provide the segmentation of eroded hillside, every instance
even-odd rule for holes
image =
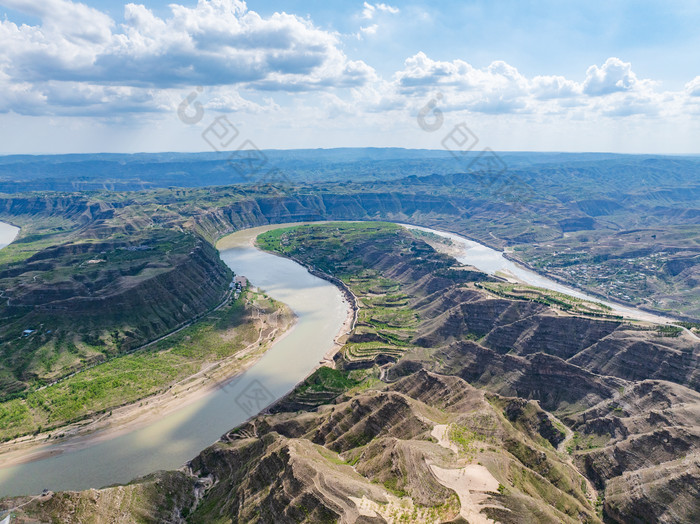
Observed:
[[[398,226],[383,224],[331,224],[274,231],[262,236],[259,243],[342,280],[359,300],[358,325],[331,369],[323,367],[273,408],[224,436],[179,472],[154,475],[126,486],[88,492],[57,494],[24,506],[25,515],[46,520],[66,516],[108,523],[117,513],[124,521],[217,522],[255,521],[444,522],[463,518],[470,522],[596,522],[603,518],[622,523],[648,518],[660,522],[696,522],[700,424],[697,372],[698,346],[688,333],[673,337],[642,324],[582,317],[535,302],[497,297],[477,285],[490,277],[457,264]]]
[[[216,251],[209,243],[191,233],[181,233],[171,230],[147,230],[125,235],[113,235],[106,239],[80,237],[40,249],[23,259],[5,264],[0,272],[0,287],[3,291],[0,311],[3,321],[0,331],[0,342],[2,346],[0,398],[7,398],[38,381],[49,382],[80,368],[133,349],[170,331],[211,309],[223,300],[232,274],[220,260]],[[18,251],[28,237],[23,237],[13,249]]]

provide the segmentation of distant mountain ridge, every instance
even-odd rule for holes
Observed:
[[[476,158],[476,152],[457,157],[445,150],[386,148],[342,148],[333,149],[263,150],[264,160],[252,165],[242,152],[162,153],[113,154],[27,155],[0,156],[0,192],[110,190],[125,191],[172,187],[198,187],[235,184],[249,184],[271,169],[278,169],[290,183],[389,181],[409,176],[445,175],[471,171],[470,163]],[[574,170],[585,167],[613,173],[625,166],[666,170],[680,164],[692,174],[700,173],[700,158],[602,153],[554,153],[498,152],[499,156],[511,170],[525,171],[535,175],[554,166],[561,169]]]

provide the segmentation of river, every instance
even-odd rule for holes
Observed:
[[[251,283],[263,289],[272,297],[288,305],[299,319],[289,334],[281,339],[252,367],[225,387],[146,426],[87,447],[16,466],[0,469],[0,496],[37,493],[46,488],[53,490],[77,490],[117,483],[126,483],[134,478],[157,470],[178,468],[230,429],[241,423],[273,401],[283,396],[312,372],[319,362],[330,349],[348,314],[348,306],[339,290],[332,284],[312,275],[297,263],[256,249],[251,242],[263,231],[285,226],[277,225],[240,231],[221,240],[218,245],[222,258],[236,274],[247,276]],[[414,226],[405,226],[431,232],[451,239],[457,248],[449,250],[461,263],[472,265],[489,274],[504,273],[526,283],[554,290],[584,299],[605,303],[624,316],[652,321],[667,320],[645,312],[601,300],[537,274],[505,258],[502,253],[455,234]],[[49,444],[44,451],[52,452]]]
[[[5,247],[14,241],[20,231],[18,227],[2,222],[0,222],[0,249]]]
[[[587,294],[573,287],[565,285],[539,274],[505,258],[504,253],[463,237],[456,234],[418,226],[402,224],[406,227],[436,234],[452,241],[456,249],[449,249],[448,252],[460,262],[467,265],[471,265],[484,272],[493,275],[498,274],[507,278],[531,285],[548,289],[578,298],[603,304],[609,307],[618,314],[626,318],[665,324],[673,321],[671,319],[631,307],[608,301]]]
[[[253,285],[263,289],[273,298],[288,305],[297,316],[297,322],[290,332],[271,347],[258,362],[225,387],[146,426],[84,448],[0,470],[0,497],[36,493],[45,488],[53,490],[79,490],[116,483],[126,483],[134,478],[157,470],[177,468],[214,442],[223,434],[287,393],[299,382],[309,375],[328,351],[333,348],[335,338],[347,317],[349,306],[336,286],[311,274],[297,263],[256,249],[251,241],[263,231],[281,226],[273,226],[240,231],[223,239],[219,244],[222,258],[236,274],[246,276]],[[42,450],[51,453],[51,445]]]

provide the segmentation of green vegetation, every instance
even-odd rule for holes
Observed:
[[[570,442],[567,446],[567,453],[572,454],[576,451],[585,451],[595,449],[606,444],[610,439],[610,435],[597,435],[593,434],[587,435],[583,435],[578,432],[574,432]],[[611,403],[610,409],[614,412],[612,413],[621,415],[622,409]]]
[[[269,204],[280,192],[266,187],[224,187],[163,189],[137,192],[43,193],[3,196],[3,217],[23,228],[19,239],[0,252],[0,346],[0,399],[9,399],[34,386],[41,385],[155,339],[217,304],[229,283],[212,248],[196,272],[192,262],[203,260],[191,247],[200,240],[212,242],[225,231],[256,224],[240,209],[240,202],[264,199]],[[486,188],[475,187],[468,177],[426,177],[389,181],[374,199],[363,199],[372,183],[316,182],[299,190],[299,214],[314,218],[362,219],[388,217],[385,196],[391,194],[393,214],[403,213],[413,222],[421,223],[429,213],[431,225],[460,230],[494,247],[514,246],[514,255],[540,269],[608,296],[664,311],[693,313],[699,302],[696,287],[686,285],[697,280],[697,227],[675,219],[689,203],[665,202],[669,222],[655,221],[657,229],[635,230],[633,206],[648,205],[643,192],[628,195],[624,209],[604,193],[611,190],[616,197],[631,186],[628,172],[643,173],[652,168],[639,159],[625,158],[635,169],[619,173],[625,184],[601,176],[596,169],[588,173],[595,184],[588,184],[585,177],[563,178],[551,172],[535,206],[494,216],[488,205],[467,211],[463,197],[493,199]],[[384,223],[382,231],[369,231],[366,224],[346,225],[341,236],[320,229],[326,257],[317,256],[317,269],[341,278],[360,269],[347,258],[343,243],[364,234],[367,241],[391,240],[386,234],[394,226]],[[195,298],[173,285],[161,285],[169,273],[188,267],[201,295]],[[690,182],[697,162],[680,175],[677,164],[659,160],[653,168]],[[156,289],[178,295],[157,297],[165,311],[155,311],[144,302],[132,302]],[[571,310],[571,304],[552,294],[535,296],[528,292],[524,297]],[[269,248],[304,258],[301,244],[288,237],[289,244]],[[281,220],[284,207],[266,206],[268,219]],[[430,233],[416,231],[411,235],[430,242],[448,242]],[[464,273],[445,266],[440,274],[451,279],[466,278]],[[90,300],[115,301],[112,307],[94,307]],[[421,264],[422,249],[416,245],[409,252]],[[578,304],[583,313],[600,314],[596,307]],[[391,341],[392,346],[413,343],[403,336]],[[595,226],[601,215],[612,229]],[[336,268],[331,261],[342,258],[347,267]],[[285,234],[284,230],[269,233],[270,241]],[[617,169],[601,158],[600,169]],[[675,181],[671,187],[677,192],[685,186]],[[26,329],[34,330],[31,336],[21,336]],[[535,176],[529,183],[537,185],[542,182]],[[649,177],[658,185],[663,177]],[[219,272],[216,279],[202,277]],[[386,180],[386,172],[375,175]],[[678,253],[678,245],[689,247]],[[577,165],[576,170],[593,168]]]
[[[3,298],[0,305],[0,401],[26,395],[27,391],[128,352],[200,317],[222,301],[231,278],[229,271],[218,258],[216,250],[194,234],[159,228],[126,234],[117,231],[106,238],[87,238],[56,233],[47,225],[38,220],[19,241],[0,251],[6,262],[0,271],[0,288]],[[49,237],[53,245],[45,243]]]
[[[323,366],[318,369],[299,386],[295,392],[300,395],[312,392],[329,392],[336,396],[356,386],[361,382],[350,377],[350,372],[346,371],[333,369]]]
[[[259,236],[257,242],[261,248],[296,258],[310,267],[340,278],[357,298],[359,308],[355,332],[343,349],[343,353],[349,361],[369,361],[385,358],[396,360],[413,346],[413,341],[420,318],[411,306],[412,296],[403,291],[404,285],[381,274],[378,270],[369,267],[373,261],[370,257],[383,255],[420,257],[426,269],[442,269],[451,266],[450,258],[440,254],[396,224],[372,222],[368,223],[336,223],[302,226],[273,230]]]
[[[389,270],[398,259],[408,261],[416,277],[431,271],[457,282],[471,281],[484,278],[483,274],[463,270],[451,257],[439,253],[402,227],[392,223],[372,222],[355,223],[334,223],[299,226],[274,230],[261,234],[256,241],[260,247],[298,260],[313,269],[342,280],[356,297],[359,308],[355,331],[343,348],[343,356],[350,362],[373,362],[384,363],[397,360],[408,351],[415,349],[416,329],[420,321],[420,316],[413,306],[416,299],[407,289],[407,285],[391,278],[376,266],[384,266]]]
[[[301,257],[315,268],[325,273],[343,279],[353,276],[363,269],[362,255],[357,250],[358,243],[379,243],[391,240],[392,235],[403,235],[405,230],[397,224],[381,222],[347,223],[337,223],[297,226],[272,230],[258,236],[257,243],[260,248],[296,258]],[[313,246],[313,252],[307,252],[307,246]],[[382,286],[381,279],[377,285]]]
[[[439,235],[430,231],[425,231],[418,229],[411,229],[411,234],[417,238],[425,241],[431,245],[453,246],[454,242],[450,238]]]
[[[22,227],[22,238],[0,253],[0,345],[0,392],[14,401],[5,403],[1,427],[21,424],[30,417],[34,431],[47,426],[39,397],[30,406],[29,395],[58,391],[62,388],[34,389],[74,370],[116,357],[166,332],[219,302],[230,278],[222,272],[202,296],[159,294],[156,301],[168,309],[155,312],[131,300],[174,287],[165,277],[174,272],[192,282],[187,290],[199,291],[221,267],[207,242],[234,228],[301,217],[355,219],[405,216],[407,221],[460,230],[494,247],[514,246],[513,255],[541,270],[610,297],[668,312],[700,318],[698,287],[698,227],[688,219],[697,213],[697,160],[628,158],[606,161],[581,159],[571,165],[557,159],[558,168],[538,167],[519,173],[535,188],[534,200],[517,209],[452,171],[426,177],[401,179],[403,164],[392,181],[371,162],[372,183],[333,182],[303,187],[296,202],[277,200],[273,189],[231,187],[161,190],[128,193],[101,192],[66,195],[34,194],[2,197],[4,216]],[[360,224],[314,228],[315,238],[292,232],[268,246],[344,280],[359,299],[358,329],[344,349],[345,360],[372,370],[366,375],[322,371],[304,392],[311,397],[364,387],[378,377],[378,367],[409,353],[411,358],[429,355],[439,371],[463,376],[483,364],[490,376],[472,371],[468,379],[486,388],[510,387],[508,394],[543,394],[540,402],[554,404],[563,390],[543,379],[538,390],[527,391],[528,369],[516,383],[513,370],[498,366],[485,347],[478,360],[457,353],[460,342],[475,336],[468,324],[459,334],[453,353],[433,349],[448,338],[422,339],[417,306],[425,290],[414,284],[428,273],[457,282],[469,280],[469,275],[435,256],[423,241],[387,226]],[[134,381],[134,370],[145,370],[158,381],[178,374],[177,357],[183,357],[183,369],[197,350],[156,348],[165,358],[154,358],[150,350],[136,354],[110,376],[94,375],[94,384],[80,377],[55,406],[80,418],[80,401],[100,407],[106,390],[122,387],[134,397],[157,385]],[[575,519],[583,515],[561,492],[584,490],[578,478],[558,491],[550,484],[558,480],[557,472],[547,472],[554,453],[545,455],[514,445],[514,455],[526,465],[499,480],[519,490],[518,496],[539,497]],[[512,298],[536,301],[569,310],[580,307],[551,294],[519,289]],[[658,370],[678,370],[677,375],[647,376],[688,385],[687,362],[674,361],[669,350],[668,366],[639,361]],[[115,299],[115,317],[105,316],[108,308],[74,307],[96,296]],[[597,375],[614,374],[615,358],[604,357],[607,362],[591,364],[587,369]],[[571,445],[586,454],[598,442],[582,432]],[[253,218],[243,201],[264,210],[264,216]],[[677,337],[679,327],[657,331],[662,336]],[[649,229],[638,229],[640,212],[647,216]],[[623,415],[619,406],[610,403],[612,415]],[[401,259],[403,275],[391,273]],[[172,320],[173,325],[151,325],[161,319]],[[637,507],[654,507],[641,497]],[[89,370],[110,369],[111,361]],[[572,391],[581,382],[571,374]],[[408,365],[398,370],[406,375],[413,373]],[[20,336],[26,328],[36,329],[28,336]],[[675,347],[672,339],[657,345]],[[422,166],[416,173],[436,172]],[[586,407],[572,402],[572,411]],[[698,331],[697,323],[684,326]]]
[[[480,433],[468,425],[454,423],[449,426],[448,433],[448,437],[452,442],[456,444],[460,451],[460,454],[466,457],[470,460],[474,459],[479,448],[479,444],[486,443],[494,443],[494,438]]]
[[[682,327],[667,325],[659,325],[656,329],[660,336],[667,337],[677,337],[681,335],[683,331]]]
[[[279,508],[274,516],[283,519],[288,509],[300,519],[318,517],[331,499],[365,492],[370,500],[386,500],[382,492],[402,498],[382,505],[390,517],[410,522],[431,514],[442,521],[454,519],[460,505],[453,492],[433,479],[434,486],[427,485],[425,468],[434,463],[451,469],[464,467],[465,458],[477,458],[498,482],[497,503],[510,512],[518,511],[535,522],[537,514],[585,520],[594,509],[586,499],[579,474],[553,450],[543,435],[556,433],[536,402],[524,403],[514,422],[505,407],[518,402],[505,396],[489,404],[483,392],[447,375],[462,375],[469,367],[458,359],[473,357],[460,342],[478,326],[458,323],[459,313],[436,326],[440,313],[474,305],[474,309],[463,311],[465,318],[482,306],[504,302],[490,300],[484,292],[458,285],[474,276],[455,268],[452,260],[436,253],[425,243],[401,229],[380,224],[327,224],[289,229],[280,234],[260,237],[268,249],[285,251],[310,267],[341,278],[356,297],[359,307],[357,327],[336,362],[337,369],[320,368],[272,410],[241,427],[238,435],[217,444],[197,457],[196,469],[214,474],[221,481],[208,490],[191,515],[222,516],[221,509],[245,492],[247,501],[233,510],[240,520],[250,520],[261,515],[261,508]],[[457,457],[427,437],[436,423],[448,425],[448,436],[461,451]],[[158,351],[179,356],[196,357],[196,348],[175,345]],[[291,484],[295,491],[313,489],[316,496],[293,505],[288,504],[296,495],[286,491]],[[500,312],[488,310],[472,319],[487,324]],[[510,370],[491,367],[494,361],[483,360],[491,373],[506,375]],[[436,373],[417,372],[421,365],[428,368],[434,362]],[[324,238],[335,238],[334,249],[325,249]],[[385,364],[408,355],[405,360],[393,368]],[[491,350],[482,345],[483,356]],[[376,380],[380,375],[389,385]],[[326,482],[317,482],[320,473]]]
[[[632,227],[628,229],[623,225],[635,220],[635,213],[623,210],[614,215],[605,218],[620,224],[620,229],[608,230],[604,229],[579,231],[545,243],[522,244],[517,251],[517,258],[540,270],[598,294],[633,304],[640,305],[668,314],[700,318],[697,286],[691,288],[687,283],[697,277],[698,266],[697,247],[700,243],[697,227],[682,220],[657,225],[652,228],[641,230]],[[669,202],[665,212],[670,212],[678,203]],[[679,250],[677,246],[685,246],[685,250]]]
[[[611,314],[612,309],[606,305],[577,298],[550,290],[524,284],[518,284],[494,282],[483,282],[475,285],[501,297],[518,300],[526,300],[543,304],[553,308],[562,310],[578,315],[620,320],[622,316]]]
[[[118,406],[129,404],[167,389],[174,384],[198,372],[204,364],[225,359],[234,355],[265,336],[263,329],[270,331],[270,326],[263,327],[260,321],[254,320],[254,311],[264,319],[282,311],[281,306],[258,294],[246,292],[236,301],[228,304],[200,321],[145,349],[132,354],[117,357],[50,386],[32,391],[20,398],[0,403],[0,438],[5,440],[26,434],[34,433],[41,429],[47,431],[85,418],[97,413],[105,413]],[[247,354],[244,359],[252,358],[256,353]]]
[[[696,334],[700,334],[700,323],[694,322],[684,322],[679,321],[674,323],[689,330]]]

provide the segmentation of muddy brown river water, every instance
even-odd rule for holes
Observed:
[[[218,243],[222,258],[236,274],[247,276],[251,284],[263,289],[273,298],[288,305],[299,318],[289,334],[274,344],[259,361],[223,388],[214,391],[198,400],[132,431],[67,451],[48,444],[41,451],[56,452],[53,456],[11,467],[0,468],[0,496],[40,493],[45,487],[51,490],[77,490],[125,482],[157,470],[178,468],[228,431],[288,392],[298,383],[309,375],[334,345],[334,341],[348,315],[349,306],[338,289],[330,283],[312,275],[297,263],[259,250],[253,246],[253,239],[262,232],[285,225],[276,225],[244,230],[227,236]],[[472,265],[485,272],[509,274],[524,282],[595,301],[599,300],[523,268],[504,258],[502,253],[454,234],[420,228],[451,238],[461,251],[456,258],[463,263]],[[648,313],[610,303],[615,310],[628,316],[650,320],[659,319]],[[15,227],[0,223],[0,247],[12,241],[17,233]]]
[[[222,239],[218,245],[222,258],[236,274],[246,276],[252,284],[266,291],[269,296],[288,305],[297,316],[297,322],[290,332],[273,345],[259,361],[225,387],[218,389],[201,399],[134,431],[72,451],[66,451],[51,457],[7,468],[0,467],[0,496],[39,493],[45,488],[52,490],[77,490],[125,482],[157,470],[177,468],[214,442],[223,434],[287,393],[314,370],[326,353],[333,348],[335,339],[347,317],[349,306],[336,286],[311,274],[297,263],[256,249],[251,241],[270,226],[241,231]],[[51,452],[51,445],[41,451]]]

